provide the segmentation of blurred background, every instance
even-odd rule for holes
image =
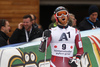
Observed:
[[[75,14],[75,16],[77,20],[77,27],[80,22],[81,21],[86,17],[88,16],[88,10],[89,6],[93,4],[98,6],[98,7],[100,11],[100,0],[0,0],[0,19],[7,19],[9,22],[11,27],[11,31],[10,34],[7,35],[11,36],[13,32],[17,27],[18,25],[18,23],[22,22],[23,18],[24,15],[29,14],[35,14],[37,18],[37,24],[43,25],[42,26],[43,30],[47,29],[49,25],[52,21],[51,22],[51,17],[56,7],[61,6],[63,6],[67,8],[69,12]],[[100,15],[98,17],[100,20]]]

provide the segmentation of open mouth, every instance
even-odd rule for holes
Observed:
[[[65,19],[66,18],[61,19],[64,21]]]

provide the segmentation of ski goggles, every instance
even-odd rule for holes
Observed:
[[[60,11],[56,13],[56,16],[60,18],[63,16],[67,16],[68,14],[68,12],[63,10],[64,11]]]

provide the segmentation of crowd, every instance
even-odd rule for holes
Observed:
[[[0,19],[0,46],[4,46],[5,45],[18,43],[23,42],[28,42],[34,39],[42,36],[43,30],[41,25],[39,24],[37,24],[37,19],[35,15],[34,14],[31,14],[23,16],[23,22],[22,22],[18,24],[18,28],[15,30],[11,36],[12,37],[7,36],[8,33],[9,35],[10,29],[11,31],[10,25],[8,20],[4,19]],[[100,22],[98,18],[99,9],[98,8],[96,5],[91,5],[88,10],[88,12],[89,16],[84,18],[79,24],[77,27],[77,19],[76,19],[74,14],[73,13],[69,13],[68,16],[68,25],[77,29],[80,31],[88,30],[92,29],[92,30],[100,27]],[[57,19],[54,13],[51,17],[51,21],[52,21],[48,28],[49,29],[53,28],[57,26],[58,26],[59,19],[57,22]]]
[[[11,36],[12,37],[7,36],[7,35],[10,31],[10,25],[8,21],[9,20],[1,19],[0,22],[0,46],[4,46],[9,44],[13,44],[25,42],[28,42],[34,39],[42,36],[43,31],[40,27],[36,22],[36,16],[32,14],[27,15],[23,16],[23,22],[19,23],[18,26]]]

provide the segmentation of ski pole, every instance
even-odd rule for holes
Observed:
[[[46,67],[46,59],[47,51],[47,47],[48,37],[46,38],[46,42],[45,53],[44,64]]]

